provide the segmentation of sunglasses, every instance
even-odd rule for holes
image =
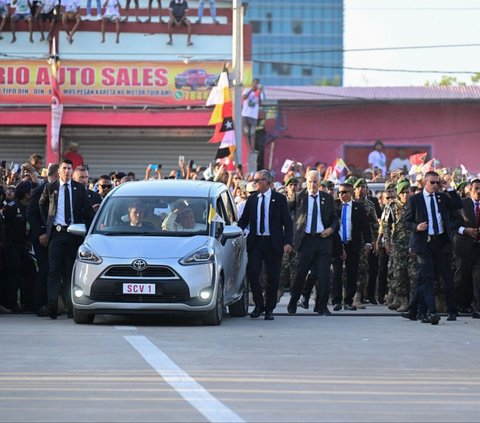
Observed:
[[[390,200],[396,198],[392,196],[390,197],[386,197],[387,200]]]
[[[429,180],[430,184],[437,185],[441,184],[441,181],[430,181]]]
[[[257,183],[261,181],[265,181],[267,179],[263,178],[258,178],[260,179],[254,179],[253,182]]]
[[[340,196],[341,195],[348,194],[352,191],[339,191]]]
[[[101,187],[103,189],[107,189],[112,187],[112,185],[110,184],[100,184],[99,187]]]

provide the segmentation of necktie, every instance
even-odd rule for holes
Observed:
[[[439,233],[439,228],[436,211],[435,206],[434,195],[432,194],[430,194],[430,205],[432,217],[432,223],[434,234],[434,235],[438,235]]]
[[[314,235],[316,234],[317,230],[318,210],[317,200],[317,196],[315,195],[314,197],[312,194],[313,202],[312,218],[311,225],[311,229],[310,233]]]
[[[265,231],[265,196],[263,193],[261,196],[260,219],[260,234],[262,234],[263,235]]]
[[[348,202],[347,204],[343,204],[342,211],[342,220],[341,218],[342,224],[342,242],[345,243],[347,242],[347,214]]]
[[[65,185],[64,183],[64,201],[65,221],[66,225],[70,225],[71,221],[71,213],[70,194],[67,182]]]

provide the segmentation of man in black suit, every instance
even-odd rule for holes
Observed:
[[[84,186],[72,180],[72,161],[64,160],[59,163],[59,180],[46,185],[39,200],[39,206],[45,226],[48,243],[49,270],[47,284],[47,298],[49,315],[51,319],[56,319],[58,312],[58,296],[60,292],[61,283],[63,279],[64,295],[64,300],[67,306],[69,317],[71,316],[71,275],[77,249],[81,242],[80,238],[67,232],[68,226],[73,223],[82,223],[89,224],[94,214]]]
[[[237,225],[244,230],[248,225],[250,231],[247,238],[247,246],[248,258],[247,273],[252,291],[255,308],[251,314],[251,318],[257,318],[265,311],[265,320],[274,320],[273,311],[276,307],[280,276],[282,257],[283,253],[290,253],[292,249],[293,225],[285,196],[270,189],[274,178],[268,170],[261,170],[255,174],[254,180],[257,188],[257,193],[248,197],[243,213]],[[263,298],[259,277],[262,270],[262,264],[265,260],[266,265],[267,277],[266,299]]]
[[[413,233],[410,243],[412,252],[416,254],[419,266],[417,270],[416,285],[410,305],[410,318],[416,321],[416,311],[419,303],[423,300],[428,310],[426,315],[422,318],[422,322],[436,325],[440,320],[435,304],[434,283],[436,274],[442,275],[445,286],[448,316],[447,320],[456,320],[456,305],[454,296],[452,266],[452,236],[451,231],[453,227],[450,220],[451,210],[461,209],[463,205],[461,199],[453,188],[440,192],[442,182],[437,172],[432,171],[426,173],[424,179],[425,184],[423,190],[409,198],[403,220],[406,228]]]
[[[288,312],[292,314],[296,313],[297,305],[308,273],[311,269],[316,276],[316,308],[318,315],[331,315],[327,307],[330,279],[330,267],[333,244],[332,235],[338,227],[338,220],[334,208],[332,196],[320,191],[320,176],[316,170],[310,170],[306,177],[307,188],[296,194],[294,221],[295,222],[294,245],[297,252],[297,276],[291,288],[291,296],[288,307]]]
[[[97,211],[103,199],[100,194],[88,188],[89,180],[89,172],[87,166],[78,166],[73,173],[72,179],[77,182],[81,184],[85,187],[89,201],[94,210]]]
[[[48,181],[38,186],[32,192],[27,207],[27,219],[30,225],[31,231],[32,244],[34,249],[38,267],[33,302],[34,300],[34,307],[39,317],[48,317],[47,300],[48,259],[48,238],[46,234],[46,228],[39,207],[39,200],[46,184],[58,180],[58,171],[59,165],[55,163],[49,166],[47,174]]]
[[[461,220],[461,225],[454,237],[454,249],[456,260],[455,284],[457,293],[461,293],[471,287],[468,282],[473,281],[473,295],[475,303],[475,307],[472,316],[474,318],[480,318],[480,179],[473,179],[470,184],[470,198],[466,198],[462,199],[463,207],[460,212]],[[461,297],[470,298],[470,295],[464,293]]]
[[[334,258],[334,271],[332,287],[333,291],[332,303],[334,304],[334,311],[341,311],[342,295],[342,288],[343,262],[345,262],[346,274],[346,283],[345,296],[343,300],[345,310],[355,311],[357,309],[353,304],[353,299],[356,293],[358,273],[359,261],[363,243],[364,241],[364,253],[368,256],[372,248],[372,235],[366,211],[364,206],[361,202],[353,201],[353,185],[348,183],[344,183],[339,186],[338,192],[339,198],[335,204],[337,212],[340,217],[340,225],[338,233],[336,236],[340,239],[343,246],[343,256]]]

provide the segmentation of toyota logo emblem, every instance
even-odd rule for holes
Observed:
[[[132,268],[138,271],[143,271],[146,267],[147,269],[147,263],[145,260],[141,259],[137,259],[132,262]]]

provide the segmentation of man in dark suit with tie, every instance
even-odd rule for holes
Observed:
[[[73,223],[84,223],[88,225],[93,217],[94,213],[89,201],[87,193],[83,185],[71,179],[73,170],[71,161],[66,159],[59,163],[59,180],[46,184],[39,201],[40,212],[45,223],[45,228],[48,241],[48,259],[49,270],[47,284],[47,297],[49,317],[56,319],[58,312],[58,296],[60,292],[61,283],[63,279],[64,293],[64,300],[67,306],[69,317],[71,316],[71,275],[77,249],[81,242],[80,238],[67,232],[68,226]]]
[[[255,174],[254,180],[257,188],[257,193],[248,197],[243,213],[238,224],[244,230],[248,225],[250,231],[247,238],[247,246],[248,258],[247,273],[252,291],[255,308],[251,314],[251,318],[257,318],[265,311],[265,320],[274,320],[273,311],[276,307],[280,276],[282,257],[283,253],[290,253],[292,246],[293,229],[292,221],[285,196],[270,189],[274,178],[268,170],[261,170]],[[262,264],[265,260],[266,265],[267,277],[266,299],[263,298],[259,277],[262,270]]]
[[[339,198],[335,204],[337,212],[340,217],[340,225],[337,237],[340,238],[344,252],[342,257],[336,257],[333,264],[334,270],[332,288],[334,311],[341,311],[342,293],[342,288],[343,262],[345,262],[346,276],[346,283],[345,296],[343,300],[344,304],[344,309],[354,311],[358,308],[352,304],[357,288],[357,283],[359,262],[363,244],[365,245],[364,252],[367,256],[370,252],[372,247],[372,234],[368,220],[366,209],[361,202],[353,201],[353,185],[348,183],[344,183],[339,186],[338,192]]]
[[[480,179],[475,179],[470,182],[470,198],[466,198],[462,199],[463,207],[460,211],[461,222],[458,231],[454,237],[454,249],[456,260],[455,287],[459,291],[465,290],[465,285],[469,286],[466,281],[473,281],[473,294],[475,305],[472,318],[480,318]],[[470,295],[463,295],[463,297],[470,297]]]
[[[316,170],[310,170],[306,176],[307,189],[296,194],[294,221],[295,225],[294,244],[297,254],[297,276],[290,290],[291,297],[287,309],[290,314],[296,313],[297,305],[308,273],[312,268],[312,273],[316,273],[316,308],[318,315],[331,315],[327,307],[330,279],[330,268],[333,245],[332,235],[338,227],[338,222],[333,203],[333,197],[320,191],[320,176]]]
[[[435,302],[434,285],[436,274],[440,274],[444,280],[448,315],[447,320],[456,320],[456,304],[454,296],[452,266],[452,229],[454,229],[450,219],[451,211],[462,208],[462,201],[454,189],[450,188],[444,192],[440,192],[442,182],[437,172],[431,171],[425,174],[424,179],[425,184],[423,190],[409,198],[403,220],[406,228],[412,232],[411,245],[411,251],[416,254],[418,263],[416,285],[410,305],[411,320],[416,320],[416,311],[419,303],[423,300],[427,308],[427,313],[422,319],[423,323],[439,324],[440,317],[437,313]]]

